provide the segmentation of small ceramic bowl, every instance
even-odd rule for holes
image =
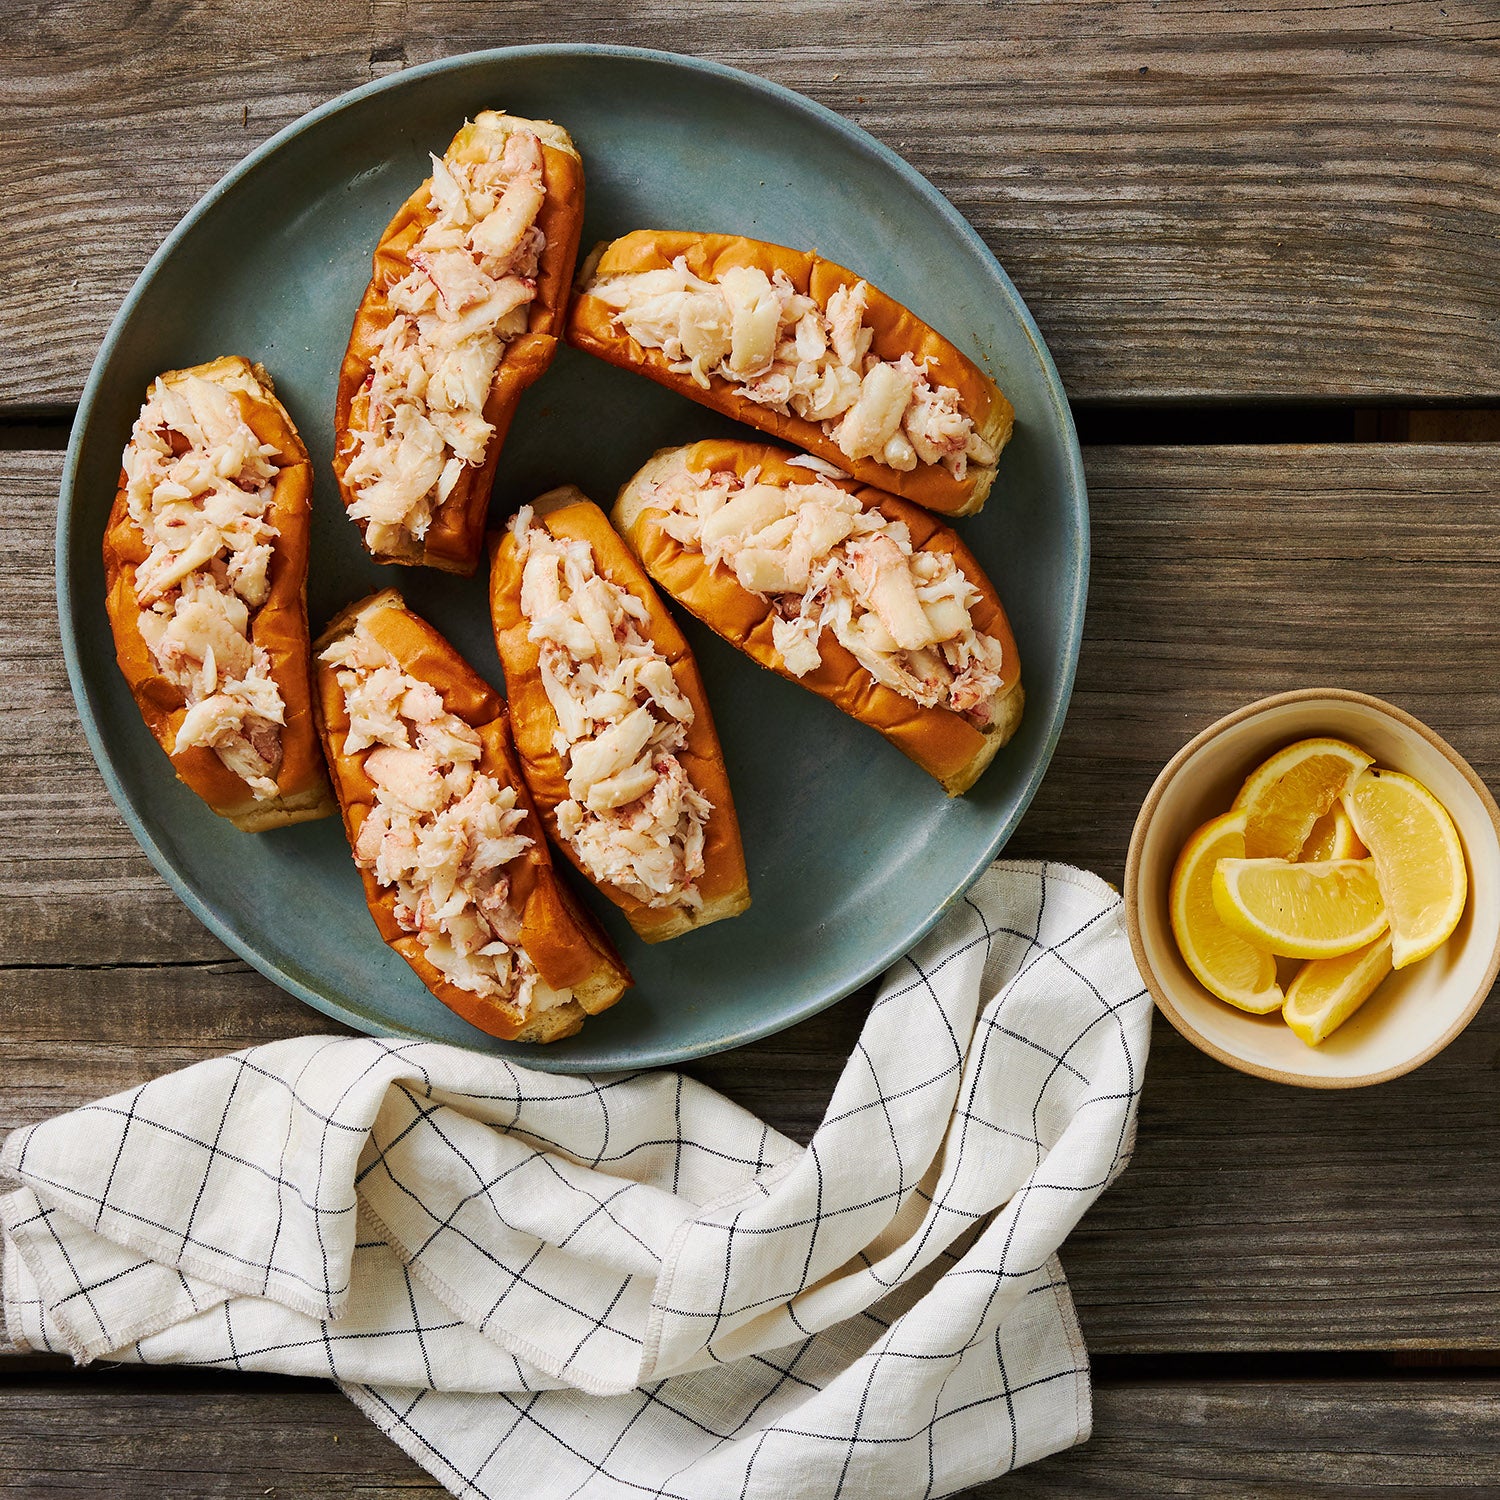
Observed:
[[[1171,760],[1158,777],[1138,814],[1129,848],[1124,897],[1129,938],[1144,979],[1163,1015],[1195,1046],[1232,1067],[1254,1075],[1304,1087],[1347,1088],[1383,1082],[1414,1069],[1444,1048],[1471,1021],[1500,971],[1500,808],[1472,768],[1438,735],[1403,710],[1366,694],[1334,689],[1308,689],[1279,694],[1248,705],[1204,729]],[[1261,1017],[1242,1012],[1212,997],[1190,972],[1178,951],[1170,926],[1168,890],[1176,858],[1189,836],[1206,820],[1228,810],[1246,775],[1273,752],[1299,739],[1316,736],[1343,738],[1373,755],[1377,765],[1409,774],[1429,788],[1453,817],[1467,857],[1469,904],[1454,934],[1432,956],[1390,976],[1356,1014],[1316,1049],[1306,1046],[1275,1013]]]

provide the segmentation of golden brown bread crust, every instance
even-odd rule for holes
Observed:
[[[926,708],[880,684],[828,630],[820,638],[821,665],[801,678],[787,672],[773,643],[771,603],[744,589],[728,568],[706,569],[701,553],[683,546],[653,522],[663,511],[651,503],[655,486],[687,471],[731,471],[741,476],[759,468],[760,482],[781,485],[810,482],[809,472],[788,462],[796,456],[766,444],[718,440],[658,452],[621,491],[612,518],[617,529],[641,559],[648,573],[668,594],[715,631],[761,664],[808,688],[875,729],[941,782],[950,796],[966,792],[1016,730],[1024,701],[1016,644],[998,594],[970,551],[951,529],[920,508],[900,498],[848,480],[838,485],[865,506],[908,525],[914,550],[948,551],[981,596],[970,612],[977,629],[1001,641],[1004,662],[1002,687],[991,702],[993,724],[984,731],[945,707]]]
[[[272,446],[278,471],[268,518],[279,531],[269,572],[270,595],[251,620],[251,639],[266,650],[286,709],[277,797],[263,800],[208,747],[196,746],[175,754],[172,749],[188,708],[182,691],[162,674],[139,629],[140,608],[135,589],[136,571],[150,553],[143,532],[129,515],[123,469],[103,540],[107,608],[120,668],[150,730],[168,755],[179,778],[212,808],[244,831],[262,831],[331,815],[335,809],[318,744],[310,703],[309,643],[305,596],[309,544],[312,467],[297,430],[276,396],[268,373],[239,356],[225,356],[206,364],[158,377],[170,387],[193,375],[231,390],[245,419],[262,443]]]
[[[600,574],[638,599],[651,615],[645,633],[669,663],[679,688],[693,705],[695,715],[680,759],[692,785],[710,800],[713,810],[704,828],[704,873],[698,884],[704,902],[699,909],[653,908],[608,882],[593,883],[625,913],[635,932],[647,942],[659,942],[744,911],[751,902],[737,817],[720,746],[698,667],[688,644],[638,562],[613,529],[603,511],[574,486],[549,491],[533,503],[536,517],[554,536],[587,541]],[[530,789],[554,842],[586,878],[591,878],[557,828],[556,807],[569,798],[565,761],[552,745],[559,722],[540,679],[540,648],[528,639],[528,625],[519,608],[523,565],[515,539],[508,531],[491,536],[491,610],[497,648],[505,674],[510,717],[516,747]]]
[[[781,268],[798,292],[813,297],[824,309],[835,290],[862,280],[856,273],[817,255],[739,236],[643,230],[626,235],[591,254],[569,317],[566,337],[571,344],[619,366],[636,371],[673,390],[828,461],[862,481],[946,515],[963,516],[979,511],[995,479],[996,466],[971,464],[961,482],[940,465],[922,464],[905,473],[872,459],[851,460],[816,422],[774,411],[743,396],[735,384],[715,375],[704,390],[689,375],[674,373],[663,351],[643,348],[613,323],[615,311],[588,289],[604,278],[667,268],[681,255],[692,273],[711,282],[731,267],[754,266],[769,275]],[[979,435],[999,452],[1012,434],[1014,410],[997,385],[957,348],[896,301],[870,284],[865,319],[874,332],[872,354],[892,362],[908,351],[919,363],[928,359],[932,382],[955,388]]]
[[[398,592],[390,588],[349,606],[330,623],[313,647],[318,652],[362,623],[405,671],[439,689],[445,708],[480,733],[484,752],[475,769],[513,787],[528,817],[519,830],[534,842],[508,869],[513,903],[521,915],[521,944],[549,986],[573,990],[573,998],[528,1020],[515,1006],[459,988],[429,961],[417,936],[405,932],[395,920],[395,891],[381,888],[370,871],[361,870],[367,902],[381,934],[444,1004],[485,1033],[507,1040],[548,1042],[576,1033],[587,1016],[611,1007],[631,982],[630,974],[604,932],[559,880],[512,746],[505,704],[438,631],[407,609]],[[351,848],[374,801],[374,787],[363,768],[367,752],[345,753],[349,719],[335,669],[320,660],[316,662],[316,703],[318,724]]]
[[[527,331],[511,340],[498,367],[482,413],[494,428],[483,465],[465,469],[448,498],[435,511],[425,538],[401,555],[377,555],[376,562],[424,565],[465,575],[473,574],[481,555],[490,496],[501,449],[521,394],[549,367],[561,335],[582,225],[584,202],[583,164],[566,131],[551,122],[526,120],[486,110],[460,130],[446,154],[460,152],[483,131],[508,133],[522,128],[536,133],[541,140],[546,198],[536,221],[547,241],[538,266],[536,299],[531,304]],[[402,205],[384,232],[373,256],[373,277],[358,308],[341,370],[336,400],[334,469],[346,509],[356,500],[344,477],[356,450],[351,430],[365,426],[368,408],[367,382],[380,338],[393,319],[387,291],[411,271],[410,250],[436,216],[429,205],[430,177]],[[368,527],[359,520],[362,537]]]

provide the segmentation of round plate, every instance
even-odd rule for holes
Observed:
[[[59,517],[58,588],[65,657],[86,732],[111,793],[149,857],[192,910],[230,947],[291,993],[363,1032],[455,1042],[555,1070],[611,1069],[675,1062],[761,1037],[818,1011],[873,977],[925,933],[996,855],[1034,794],[1061,730],[1080,641],[1087,579],[1087,510],[1080,458],[1062,385],[1024,303],[977,235],[925,179],[862,131],[813,102],[745,73],[666,53],[572,45],[498,50],[449,59],[376,82],[316,110],[256,150],[197,205],[152,258],[111,327],[84,393],[65,468]],[[488,623],[485,581],[371,564],[342,510],[329,465],[337,373],[380,230],[464,121],[486,107],[559,121],[571,132],[586,165],[588,202],[583,245],[647,225],[723,230],[817,250],[858,271],[945,333],[991,372],[1015,404],[1018,424],[987,508],[960,528],[999,588],[1018,639],[1028,706],[1018,735],[965,798],[954,799],[877,735],[684,621],[707,682],[741,819],[754,904],[746,915],[653,948],[640,943],[612,907],[588,893],[634,973],[637,987],[573,1039],[541,1049],[496,1042],[448,1012],[378,938],[337,819],[254,836],[239,833],[176,781],[117,672],[104,604],[100,538],[131,426],[154,375],[233,352],[265,363],[317,466],[309,603],[314,633],[346,601],[395,583],[492,683],[502,682]],[[566,348],[521,403],[500,462],[494,517],[557,483],[574,480],[603,504],[657,447],[743,430],[646,381]]]

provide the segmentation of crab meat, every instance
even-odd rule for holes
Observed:
[[[365,542],[376,555],[389,555],[425,538],[435,510],[449,498],[466,470],[483,465],[495,429],[483,412],[509,341],[524,330],[537,291],[536,266],[547,241],[537,222],[546,198],[541,143],[532,132],[515,131],[476,161],[467,154],[434,160],[429,202],[434,216],[409,252],[411,272],[388,290],[388,300],[395,313],[372,354],[365,404],[350,432],[354,450],[343,479],[354,495],[349,514],[365,524]]]
[[[776,351],[781,308],[770,278],[756,268],[736,267],[725,271],[718,282],[729,309],[731,332],[728,368],[742,379],[763,374],[770,368]]]
[[[474,227],[469,236],[469,245],[483,257],[498,264],[508,265],[514,258],[527,232],[535,222],[545,200],[545,189],[540,181],[528,175],[514,178],[503,189],[497,206]]]
[[[652,792],[658,781],[658,774],[650,762],[643,760],[634,765],[603,778],[596,779],[589,784],[585,796],[585,805],[590,812],[600,813],[623,807]]]
[[[801,619],[791,620],[775,618],[772,626],[773,644],[787,671],[798,678],[814,670],[822,663],[817,641],[818,630],[815,621]]]
[[[584,540],[553,536],[525,506],[510,526],[522,563],[520,605],[530,638],[539,647],[541,681],[559,722],[553,743],[567,770],[569,796],[554,812],[559,834],[591,877],[626,892],[649,906],[694,909],[702,903],[696,882],[702,872],[703,826],[713,808],[692,786],[678,757],[695,716],[671,666],[645,632],[651,616],[641,601],[598,571],[592,548]]]
[[[853,458],[882,457],[890,441],[896,435],[913,394],[912,380],[897,366],[886,363],[874,365],[864,377],[858,399],[838,427],[834,437],[841,450]],[[906,467],[915,468],[915,457]]]
[[[982,729],[991,722],[990,704],[1004,686],[1004,654],[1001,642],[977,629],[971,610],[981,595],[948,552],[913,550],[908,526],[857,500],[813,465],[802,464],[809,481],[776,486],[730,472],[687,474],[657,487],[650,504],[662,514],[658,524],[684,546],[701,552],[706,567],[729,569],[743,588],[772,602],[771,641],[784,669],[798,678],[816,670],[822,662],[821,633],[827,629],[879,683],[921,705],[946,707]]]
[[[934,644],[936,638],[918,597],[907,560],[890,534],[879,533],[849,546],[848,553],[853,566],[856,590],[864,602],[875,612],[897,646],[904,651],[915,651]]]
[[[321,659],[333,667],[352,726],[343,751],[354,754],[356,724],[380,734],[361,761],[374,795],[352,845],[357,864],[392,894],[396,924],[418,938],[428,959],[449,981],[470,992],[504,1001],[524,1017],[571,997],[542,983],[521,942],[524,920],[512,902],[510,869],[533,845],[515,789],[476,767],[483,754],[479,733],[445,708],[441,694],[430,684],[407,673],[361,624],[325,649]]]
[[[685,303],[678,324],[682,355],[687,363],[687,371],[701,388],[709,388],[709,374],[732,354],[734,321],[723,299],[713,295],[690,294]]]
[[[134,575],[139,631],[163,679],[180,693],[186,712],[174,740],[173,754],[197,747],[209,749],[262,800],[276,796],[284,706],[268,653],[253,642],[254,614],[269,599],[269,569],[277,530],[270,518],[277,470],[273,449],[261,443],[246,421],[239,396],[217,383],[192,374],[170,388],[157,381],[149,392],[123,456],[127,510],[148,548]]]
[[[382,747],[369,752],[364,761],[365,773],[375,785],[384,802],[416,812],[436,812],[443,800],[442,778],[438,765],[422,750]]]
[[[571,757],[569,781],[570,791],[575,797],[580,795],[579,790],[616,774],[634,761],[649,740],[656,721],[648,708],[641,706],[591,740],[574,746]]]
[[[715,283],[692,274],[681,256],[668,268],[604,278],[588,290],[615,311],[615,324],[643,348],[661,350],[673,372],[687,375],[703,390],[716,378],[731,383],[748,399],[777,412],[815,422],[850,459],[872,458],[904,473],[922,464],[940,464],[961,480],[970,461],[992,466],[996,451],[979,436],[955,389],[931,384],[926,368],[905,352],[894,362],[872,356],[873,330],[865,320],[870,288],[862,281],[835,289],[824,308],[797,290],[780,268],[770,275],[757,267],[727,267]]]

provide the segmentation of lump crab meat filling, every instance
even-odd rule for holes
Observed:
[[[395,895],[394,917],[403,930],[417,937],[427,958],[449,981],[469,992],[510,1003],[526,1017],[567,1001],[572,993],[548,986],[521,945],[521,918],[511,900],[510,866],[534,841],[519,830],[526,816],[514,788],[475,768],[483,754],[480,734],[446,709],[438,689],[405,672],[393,656],[360,627],[326,647],[320,658],[334,668],[350,721],[343,753],[363,756],[362,766],[374,789],[373,802],[355,838],[355,862]]]
[[[864,320],[869,288],[863,280],[834,292],[825,308],[797,290],[779,267],[771,277],[757,267],[730,267],[714,283],[692,274],[681,256],[669,268],[605,278],[589,291],[616,311],[614,320],[639,346],[662,351],[674,373],[689,375],[700,388],[708,389],[713,376],[735,384],[746,398],[784,415],[795,415],[818,425],[850,460],[871,458],[904,473],[922,464],[941,464],[958,482],[965,478],[969,464],[994,465],[997,455],[962,410],[958,390],[931,382],[926,366],[905,352],[898,361],[884,361],[870,351],[874,333]]]
[[[541,680],[558,721],[552,747],[564,759],[570,796],[556,808],[557,829],[592,878],[612,885],[652,908],[698,909],[703,903],[697,882],[704,872],[704,828],[713,806],[691,783],[680,758],[695,711],[677,684],[669,663],[645,634],[650,616],[642,602],[597,572],[591,547],[583,540],[556,538],[524,507],[510,525],[523,565],[520,605],[531,641],[539,647]]]
[[[150,549],[135,574],[139,631],[163,677],[182,692],[187,711],[173,746],[174,755],[195,747],[209,748],[229,770],[246,782],[257,802],[276,797],[286,709],[267,650],[253,641],[253,621],[270,594],[269,569],[278,532],[269,517],[278,471],[273,448],[260,443],[230,390],[198,376],[189,376],[169,387],[158,380],[151,388],[123,457],[128,513]]]
[[[992,724],[992,702],[1004,683],[1002,643],[977,629],[970,611],[981,596],[948,552],[913,550],[908,526],[861,504],[805,462],[812,480],[781,486],[758,482],[758,469],[742,477],[730,471],[691,471],[657,488],[649,503],[664,508],[656,523],[682,545],[701,553],[708,568],[727,568],[742,587],[773,604],[772,641],[788,673],[803,677],[821,664],[820,637],[826,628],[881,684],[925,707],[945,707],[982,730]]]
[[[508,343],[527,328],[545,236],[536,221],[545,200],[542,146],[534,132],[515,131],[480,161],[434,156],[429,205],[436,215],[410,251],[411,271],[386,293],[393,317],[381,335],[365,385],[368,403],[363,425],[352,431],[355,449],[344,479],[356,496],[349,515],[366,523],[366,541],[373,554],[388,554],[425,537],[434,514],[468,468],[482,466],[494,430],[482,411]]]

